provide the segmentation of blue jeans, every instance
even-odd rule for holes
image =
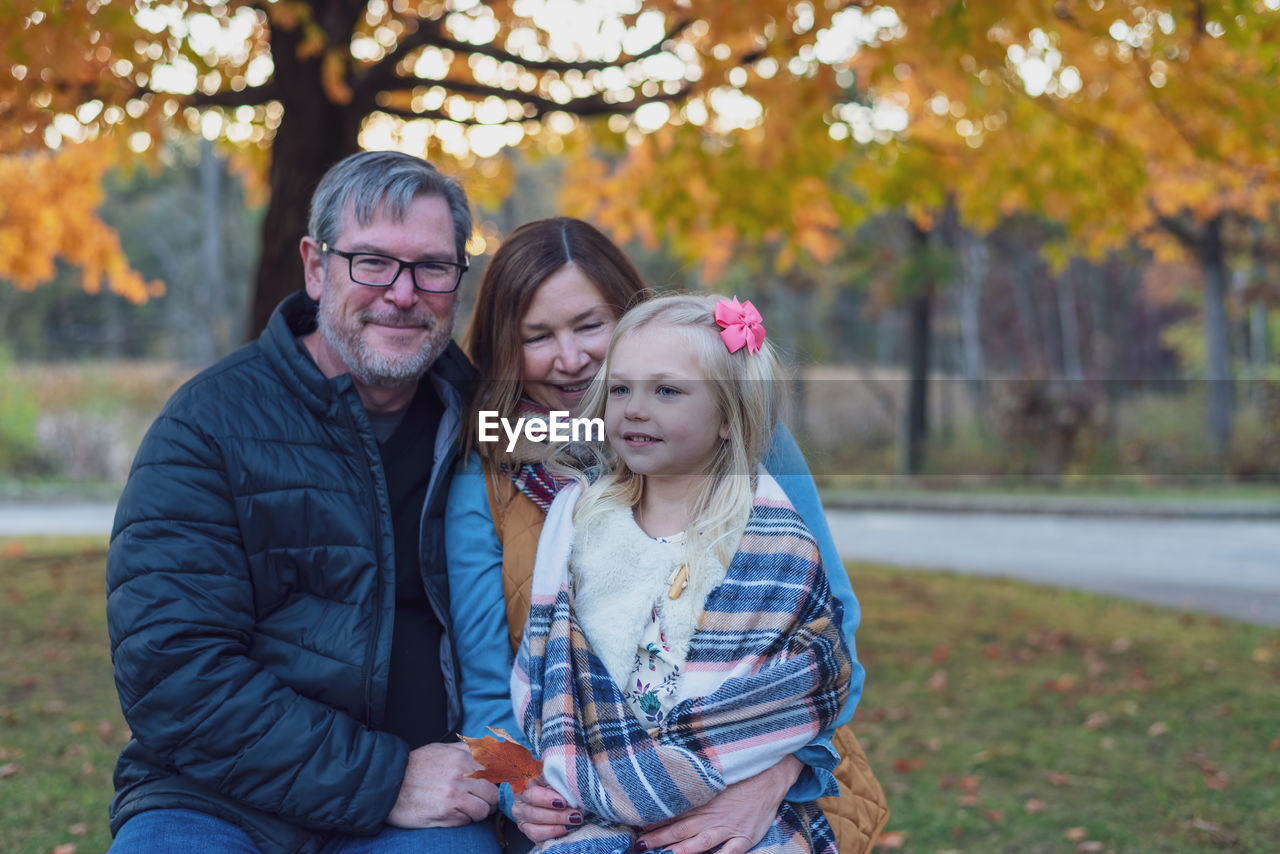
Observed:
[[[251,839],[240,827],[210,815],[188,809],[157,809],[138,814],[122,826],[108,854],[197,854],[261,854]],[[325,854],[500,854],[492,822],[485,821],[454,828],[403,829],[387,825],[375,836],[334,835],[321,850]]]

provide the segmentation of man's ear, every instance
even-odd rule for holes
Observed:
[[[313,300],[319,301],[324,290],[326,253],[323,252],[318,241],[308,235],[301,239],[299,247],[303,262],[304,270],[305,287],[308,294]]]

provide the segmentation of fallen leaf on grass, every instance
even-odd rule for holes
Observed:
[[[1268,751],[1273,752],[1280,749],[1280,737],[1277,737],[1270,742],[1268,746]]]
[[[987,809],[982,814],[984,818],[993,823],[998,824],[1004,821],[1005,817],[1005,813],[1003,810],[993,809]]]
[[[12,778],[21,772],[22,768],[15,763],[6,763],[0,767],[0,780]]]
[[[1264,647],[1257,647],[1253,653],[1253,660],[1258,663],[1266,663],[1270,661],[1272,657],[1272,654],[1270,650]]]
[[[1058,772],[1046,772],[1046,779],[1051,785],[1058,786],[1064,786],[1070,783],[1070,776],[1066,774]]]
[[[73,825],[68,828],[69,833],[74,836],[86,836],[88,832],[88,827],[87,823],[82,822]]]
[[[1206,775],[1204,778],[1205,785],[1212,790],[1223,790],[1229,787],[1229,779],[1220,773],[1212,776]]]
[[[902,849],[905,844],[906,831],[882,832],[874,847],[880,849],[893,850]]]
[[[75,854],[76,850],[76,846],[73,842],[56,846],[52,849],[51,854]]]
[[[1083,852],[1100,852],[1104,850],[1104,844],[1099,841],[1086,841],[1078,843],[1077,850]]]
[[[927,687],[932,691],[936,693],[943,693],[947,690],[948,682],[948,677],[945,670],[937,670],[930,678],[927,683]]]
[[[516,794],[523,793],[531,780],[537,779],[542,773],[541,763],[537,761],[527,749],[504,730],[490,727],[485,727],[491,732],[501,737],[502,741],[490,736],[474,738],[459,736],[471,752],[473,757],[482,767],[464,776],[481,779],[497,784],[509,783]]]
[[[1155,722],[1147,730],[1149,736],[1154,737],[1162,735],[1168,732],[1169,728],[1165,722]]]
[[[1056,693],[1067,693],[1073,690],[1077,681],[1077,676],[1069,673],[1061,676],[1056,679],[1052,679],[1046,680],[1043,684],[1045,690]]]
[[[1109,717],[1106,713],[1100,712],[1094,712],[1088,716],[1084,723],[1085,728],[1093,730],[1101,727],[1105,725],[1109,722]]]
[[[1064,831],[1064,837],[1072,841],[1076,841],[1083,840],[1087,833],[1087,829],[1084,827],[1072,827]]]
[[[1033,798],[1025,802],[1024,807],[1025,811],[1030,814],[1036,814],[1044,812],[1047,808],[1047,804],[1039,799]]]
[[[10,559],[21,558],[27,554],[27,547],[21,542],[10,542],[4,546],[4,557]]]
[[[1201,819],[1194,819],[1183,823],[1183,829],[1198,831],[1209,836],[1212,842],[1220,846],[1227,847],[1237,845],[1238,837],[1229,831],[1225,830],[1217,824]]]

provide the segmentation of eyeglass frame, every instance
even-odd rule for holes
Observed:
[[[436,294],[444,294],[456,292],[460,286],[461,278],[469,268],[469,259],[464,263],[443,260],[431,259],[416,261],[408,261],[383,253],[367,251],[351,252],[340,250],[324,242],[319,242],[319,247],[322,252],[342,257],[348,261],[348,274],[352,281],[362,286],[377,288],[388,288],[394,285],[406,267],[410,269],[410,279],[416,292]],[[354,258],[367,255],[385,259],[398,264],[397,271],[386,284],[373,284],[356,279],[354,271]],[[415,269],[422,264],[440,264],[458,268],[453,287],[446,290],[431,290],[418,286]]]

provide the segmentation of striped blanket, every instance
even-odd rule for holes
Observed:
[[[679,703],[652,737],[636,717],[600,659],[594,654],[574,615],[568,565],[573,533],[572,511],[581,487],[565,488],[552,504],[540,539],[532,583],[532,606],[511,682],[516,714],[533,749],[542,760],[546,781],[585,813],[586,824],[542,847],[569,854],[626,851],[635,837],[636,828],[666,820],[706,802],[730,784],[754,776],[805,745],[836,717],[847,695],[851,658],[840,631],[841,604],[831,595],[814,541],[774,480],[763,474],[744,535],[723,581],[708,596],[689,650]],[[784,803],[767,835],[752,851],[837,854],[831,830],[817,804]]]

